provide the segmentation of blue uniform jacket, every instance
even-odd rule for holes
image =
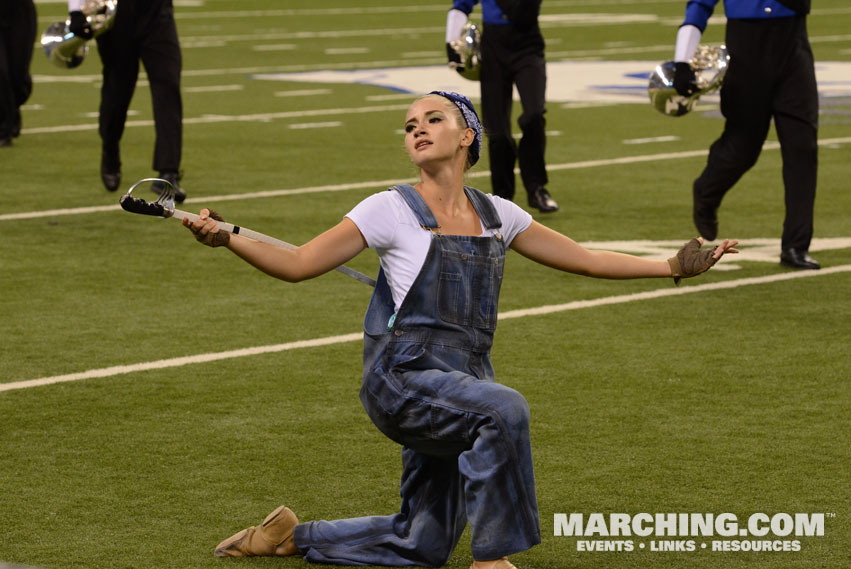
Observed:
[[[793,17],[799,14],[776,0],[724,0],[725,11],[727,19],[759,19]],[[688,0],[685,17],[683,25],[694,25],[703,32],[706,28],[707,22],[719,0]],[[456,0],[456,4],[461,3]]]
[[[483,23],[491,25],[506,25],[511,23],[494,0],[481,0],[483,19]],[[469,16],[473,10],[474,6],[479,3],[479,0],[453,0],[453,8],[461,11]]]

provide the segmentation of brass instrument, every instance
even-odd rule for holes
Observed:
[[[713,92],[720,88],[729,65],[730,57],[724,45],[718,46],[699,45],[694,56],[689,63],[695,74],[696,92],[687,97],[679,95],[674,88],[675,63],[671,60],[658,65],[650,77],[648,91],[651,103],[660,113],[670,116],[681,116],[691,111],[697,102],[700,96]]]
[[[88,52],[88,39],[76,35],[69,30],[70,20],[52,23],[41,36],[41,44],[48,59],[55,65],[62,68],[71,69],[81,65]],[[86,17],[95,38],[112,28],[117,8],[117,0],[87,0],[81,10]]]
[[[478,25],[472,22],[468,22],[465,26],[459,38],[450,43],[451,48],[458,54],[461,60],[461,65],[455,68],[462,77],[470,80],[477,81],[480,79],[481,66],[481,35]]]

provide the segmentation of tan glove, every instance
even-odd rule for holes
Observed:
[[[715,248],[701,249],[701,243],[697,238],[693,238],[682,247],[674,257],[668,259],[675,285],[679,285],[680,279],[685,278],[694,277],[709,270],[718,260],[713,255]]]
[[[202,233],[200,230],[196,232],[197,231],[192,230],[196,239],[203,244],[212,247],[218,247],[228,245],[230,238],[230,233],[222,230],[214,232]],[[212,210],[209,210],[209,217],[220,222],[224,222],[224,219],[216,212]]]

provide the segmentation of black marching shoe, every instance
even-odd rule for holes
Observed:
[[[547,190],[543,187],[539,187],[530,194],[528,201],[529,206],[537,209],[542,213],[548,213],[558,211],[559,207],[556,201],[552,198]]]
[[[0,147],[11,147],[13,144],[12,137],[3,137],[5,138],[0,138]]]
[[[120,170],[111,171],[102,166],[101,173],[101,179],[106,189],[111,192],[115,191],[119,188],[121,180],[121,174]]]
[[[175,195],[174,196],[175,202],[182,203],[186,197],[185,191],[180,187],[178,182],[182,176],[180,173],[173,171],[161,171],[158,178],[165,180],[173,187]],[[161,194],[165,188],[165,184],[161,182],[154,182],[151,187],[152,191],[158,194]]]
[[[120,158],[116,152],[110,152],[103,149],[101,160],[101,179],[106,189],[111,192],[115,191],[119,188],[121,180]]]
[[[809,255],[807,251],[803,251],[793,248],[785,249],[781,250],[780,265],[797,269],[820,270],[820,264],[811,257]]]
[[[713,241],[717,238],[718,230],[717,207],[700,205],[697,194],[693,189],[693,221],[700,235],[707,241]]]
[[[14,139],[20,136],[22,125],[22,119],[21,114],[19,109],[16,109],[15,114],[14,120],[12,128],[11,135]]]

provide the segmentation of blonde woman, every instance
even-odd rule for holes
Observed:
[[[293,282],[315,277],[344,263],[368,247],[376,250],[382,264],[365,319],[364,375],[360,398],[370,418],[384,434],[402,446],[401,510],[393,515],[301,523],[284,505],[272,512],[262,524],[238,532],[217,546],[215,556],[303,555],[306,561],[347,565],[438,566],[446,564],[468,521],[472,529],[473,569],[513,569],[507,557],[541,542],[529,432],[529,408],[521,393],[496,382],[489,355],[497,319],[497,305],[507,247],[546,266],[598,278],[690,277],[706,270],[725,253],[735,253],[736,242],[726,241],[713,250],[700,251],[700,241],[693,240],[669,261],[656,261],[613,252],[586,250],[572,240],[533,221],[530,215],[512,202],[463,186],[463,173],[479,159],[483,130],[471,102],[457,93],[433,92],[413,102],[405,118],[405,148],[421,173],[418,184],[397,186],[363,200],[340,223],[295,250],[285,250],[220,231],[215,216],[205,209],[195,222],[183,221],[201,243],[225,247],[268,275]]]

